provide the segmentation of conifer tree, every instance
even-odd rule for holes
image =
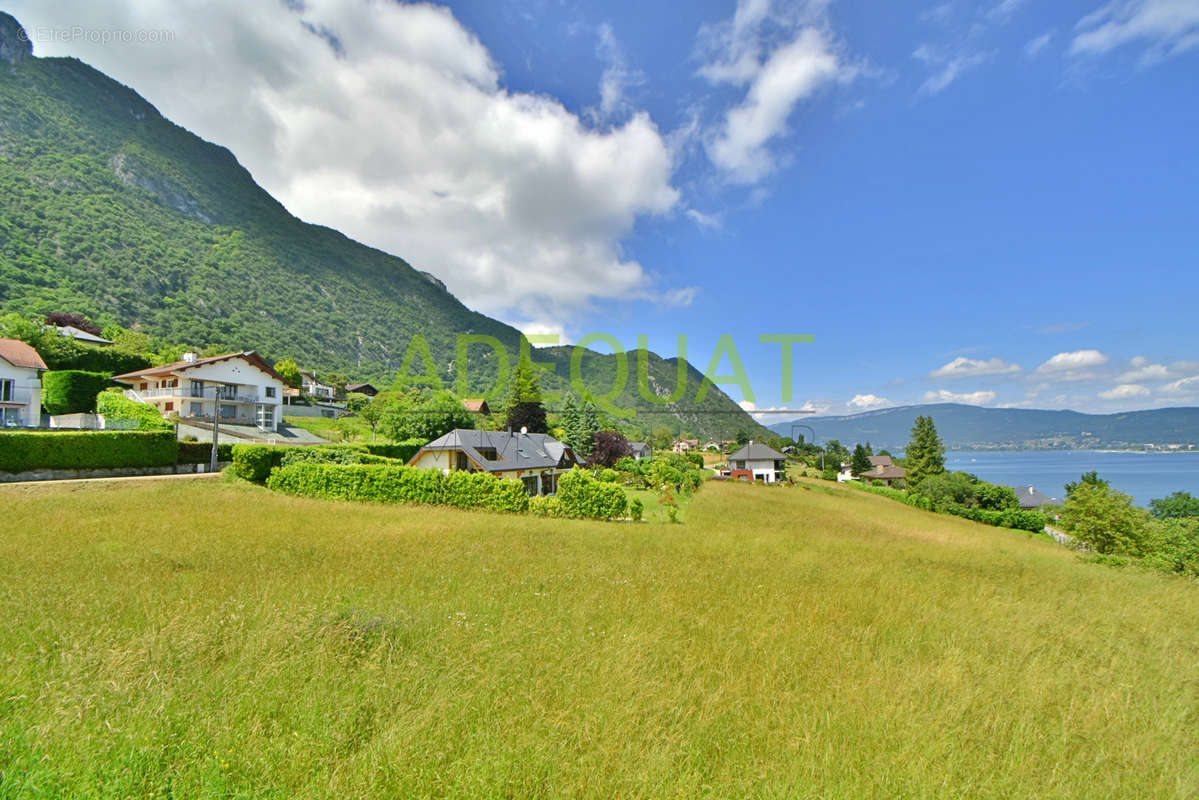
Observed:
[[[851,469],[852,473],[855,477],[859,477],[873,468],[867,449],[859,442],[854,449],[851,461]]]
[[[545,408],[542,404],[539,384],[534,370],[527,359],[521,359],[513,374],[506,416],[507,427],[515,431],[525,428],[529,433],[548,433],[548,427]]]
[[[906,449],[906,479],[909,486],[916,486],[925,478],[945,472],[945,450],[944,445],[937,432],[932,417],[922,415],[917,418],[911,432],[912,438]]]

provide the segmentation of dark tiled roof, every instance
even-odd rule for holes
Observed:
[[[762,443],[752,441],[728,457],[729,461],[740,460],[785,460],[785,455]]]
[[[551,468],[559,465],[570,466],[576,463],[573,453],[566,445],[547,434],[456,429],[423,446],[409,463],[415,462],[423,452],[439,450],[463,452],[478,466],[490,472]],[[494,459],[485,458],[479,450],[494,450],[497,455]]]
[[[873,469],[860,475],[860,479],[877,480],[894,480],[906,478],[906,470],[902,468],[893,466],[877,466]]]
[[[241,358],[276,379],[282,381],[282,376],[264,359],[255,352],[247,351],[204,358],[199,358],[193,361],[180,361],[175,363],[114,376],[113,380],[128,382],[139,378],[172,373],[176,371],[237,358]]]
[[[42,358],[34,348],[23,341],[11,339],[0,339],[0,357],[13,366],[27,368],[44,370],[48,368]]]
[[[1025,509],[1038,508],[1042,506],[1054,504],[1055,500],[1049,496],[1035,489],[1031,484],[1027,486],[1013,487],[1017,497],[1020,507]]]

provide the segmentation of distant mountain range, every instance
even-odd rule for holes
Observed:
[[[356,242],[337,231],[298,220],[256,183],[229,150],[203,140],[165,118],[134,91],[74,58],[34,58],[28,38],[15,18],[0,11],[0,307],[0,313],[81,312],[96,321],[134,327],[173,343],[220,351],[255,349],[272,361],[291,356],[308,369],[341,371],[353,378],[391,384],[415,334],[426,337],[436,371],[447,386],[456,384],[458,334],[488,335],[502,342],[515,362],[520,331],[466,307],[437,278],[392,255]],[[727,440],[741,431],[761,438],[767,432],[716,386],[701,405],[693,402],[703,375],[686,364],[689,391],[677,404],[659,407],[639,395],[636,355],[628,353],[628,381],[613,405],[638,410],[637,425]],[[586,351],[581,370],[590,391],[606,395],[617,373],[618,356]],[[571,347],[537,349],[534,361],[554,363],[555,374],[543,378],[543,391],[560,392],[569,387]],[[649,392],[668,397],[677,381],[677,362],[648,353]],[[486,346],[469,350],[472,394],[495,384],[496,358]],[[417,358],[411,373],[424,373],[425,365]]]
[[[844,416],[816,416],[770,425],[771,430],[783,436],[800,434],[810,438],[810,433],[800,426],[810,426],[815,432],[818,445],[833,439],[851,447],[858,442],[869,442],[874,448],[903,449],[909,441],[911,429],[917,416],[931,416],[947,448],[960,450],[977,449],[1151,449],[1165,448],[1172,445],[1199,447],[1199,408],[1191,407],[1159,409],[1100,415],[1071,411],[985,408],[959,404],[929,404],[896,407]]]

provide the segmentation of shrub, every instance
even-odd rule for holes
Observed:
[[[529,512],[537,516],[557,518],[565,516],[562,506],[561,500],[555,496],[534,496],[529,498]]]
[[[529,509],[529,499],[522,482],[500,479],[487,473],[453,472],[447,475],[438,471],[395,465],[295,463],[272,470],[267,481],[268,488],[290,494],[319,498],[396,503],[442,504],[465,508],[482,508],[499,511],[522,512]]]
[[[937,502],[925,495],[891,488],[858,485],[860,489],[924,510],[954,515],[985,524],[1037,533],[1042,532],[1046,524],[1046,517],[1040,512],[1011,509],[1003,511],[997,511],[965,506],[954,502]],[[857,485],[852,482],[846,485],[853,486]]]
[[[640,498],[633,498],[630,504],[630,516],[635,521],[642,521],[644,510],[644,504]]]
[[[976,498],[980,508],[999,511],[1014,510],[1019,509],[1019,502],[1014,490],[1010,487],[981,482],[976,486]]]
[[[558,496],[566,516],[583,518],[606,519],[624,517],[629,500],[623,489],[613,484],[602,483],[583,470],[575,469],[561,476],[558,483]]]
[[[1148,533],[1146,564],[1157,569],[1192,576],[1199,576],[1199,518],[1171,518],[1155,520],[1149,524]]]
[[[264,483],[273,469],[279,466],[284,457],[293,447],[252,444],[238,444],[233,446],[232,451],[233,470],[236,475],[246,480],[258,483]]]
[[[111,383],[105,374],[75,370],[47,371],[42,377],[42,402],[48,413],[52,415],[93,412],[96,408],[97,395]]]
[[[105,417],[105,426],[109,428],[124,428],[142,430],[173,430],[173,426],[152,406],[129,399],[121,391],[102,391],[96,398],[96,411]]]
[[[838,474],[836,469],[831,468],[827,468],[822,471],[821,476],[823,480],[836,482]]]
[[[181,441],[178,445],[178,451],[177,464],[206,464],[210,462],[211,454],[211,442]],[[235,445],[231,443],[224,443],[218,442],[218,462],[228,462],[232,460],[232,452]]]
[[[1138,556],[1144,554],[1145,536],[1149,513],[1134,506],[1129,495],[1113,490],[1104,484],[1085,481],[1073,486],[1063,507],[1061,517],[1062,527],[1077,539],[1089,545],[1100,554],[1124,554]]]
[[[280,466],[287,466],[296,463],[362,464],[363,457],[369,455],[364,448],[351,445],[335,445],[331,446],[307,447],[292,447],[281,457]]]
[[[976,498],[976,481],[968,474],[964,472],[942,473],[929,475],[916,485],[914,491],[936,503],[956,503],[962,505],[974,505]]]
[[[616,469],[608,468],[604,468],[599,471],[596,477],[600,481],[606,483],[617,483],[619,479],[619,474]]]
[[[0,433],[0,471],[17,472],[38,469],[91,469],[168,466],[174,464],[177,456],[177,445],[173,433],[168,431],[70,431],[56,432],[22,431]]]
[[[407,462],[429,441],[424,439],[416,439],[409,439],[395,444],[369,443],[363,445],[371,455],[381,456]]]

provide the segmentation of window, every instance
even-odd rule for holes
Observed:
[[[236,417],[236,406],[233,404],[220,404],[220,417],[223,419],[232,419]]]
[[[190,416],[197,417],[203,416],[203,404],[199,402],[190,402]]]
[[[205,386],[203,381],[195,380],[191,380],[191,392],[190,396],[203,398]]]
[[[270,386],[266,386],[264,392],[266,398],[276,398],[276,387]]]
[[[166,402],[164,405],[164,411],[170,412],[174,410],[174,402]]]
[[[219,399],[230,400],[235,400],[237,396],[237,385],[219,385],[217,391]]]
[[[0,402],[13,402],[15,383],[13,379],[6,379],[4,380],[0,380]]]
[[[273,406],[267,405],[258,405],[256,409],[256,421],[258,428],[265,430],[274,430],[274,410]]]

